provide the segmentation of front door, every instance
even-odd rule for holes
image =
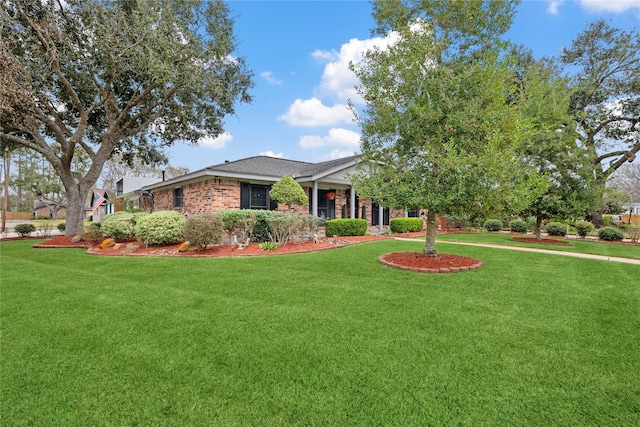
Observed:
[[[323,217],[328,220],[336,218],[335,207],[335,190],[318,190],[318,199],[317,203],[318,215],[319,217]],[[312,201],[310,196],[310,213],[311,211]]]
[[[371,226],[375,226],[380,224],[380,220],[379,216],[380,210],[378,205],[373,203],[372,208],[372,221]],[[389,208],[383,208],[383,225],[389,225],[389,212],[390,214]]]

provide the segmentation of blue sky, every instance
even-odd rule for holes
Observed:
[[[350,60],[357,59],[363,50],[384,40],[372,37],[370,31],[373,26],[370,1],[228,1],[236,21],[234,32],[239,43],[237,55],[245,57],[254,75],[253,104],[239,104],[235,116],[228,117],[225,124],[226,134],[214,140],[204,141],[198,148],[178,143],[167,151],[171,165],[186,167],[193,171],[225,161],[258,155],[268,155],[301,161],[318,162],[350,155],[358,151],[359,130],[346,106],[348,100],[358,101],[353,88],[358,82],[347,67]],[[625,30],[638,29],[640,22],[640,0],[524,0],[519,7],[514,23],[506,38],[530,48],[536,57],[556,55],[592,22],[599,19],[606,19],[614,26]]]

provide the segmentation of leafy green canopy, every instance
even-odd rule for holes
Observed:
[[[583,151],[590,158],[589,173],[594,176],[599,193],[600,211],[593,212],[592,219],[601,222],[600,214],[605,210],[603,205],[606,181],[623,165],[636,161],[640,146],[640,37],[637,30],[623,31],[602,20],[592,23],[574,40],[571,46],[564,49],[560,58],[561,63],[571,72],[571,84],[573,91],[570,104],[570,111],[576,123],[575,139],[577,148]]]
[[[362,63],[353,67],[362,84],[359,88],[368,105],[360,119],[363,135],[361,148],[366,159],[372,161],[369,174],[361,174],[357,182],[359,191],[388,206],[398,207],[426,207],[438,213],[458,214],[484,212],[508,206],[514,209],[525,206],[533,192],[539,185],[538,177],[517,155],[517,149],[528,132],[528,123],[521,118],[517,105],[507,103],[507,96],[515,89],[510,86],[508,69],[498,58],[495,51],[477,52],[473,58],[458,57],[446,62],[436,61],[443,47],[433,43],[431,26],[425,21],[415,22],[401,31],[399,41],[387,49],[369,52]]]
[[[537,173],[524,162],[517,150],[529,130],[529,124],[520,113],[517,103],[508,102],[515,88],[506,65],[500,58],[503,45],[499,37],[508,28],[513,12],[513,2],[431,2],[427,5],[411,1],[389,1],[374,4],[380,29],[393,29],[398,39],[387,48],[368,52],[361,63],[351,66],[361,82],[358,89],[367,104],[359,119],[362,130],[361,150],[369,166],[354,179],[357,191],[383,205],[398,208],[428,208],[427,226],[428,234],[435,235],[434,214],[464,214],[475,215],[505,208],[516,211],[524,207],[543,190],[546,184]],[[425,253],[435,254],[434,242],[428,236]]]
[[[577,147],[575,141],[576,125],[569,110],[570,101],[573,91],[557,64],[553,60],[545,59],[535,61],[529,50],[515,49],[510,57],[514,60],[514,74],[519,84],[519,90],[516,96],[523,115],[528,118],[532,128],[527,138],[523,140],[520,150],[530,165],[551,180],[548,189],[521,212],[523,216],[533,216],[537,218],[535,230],[537,238],[541,238],[540,230],[543,219],[550,219],[556,216],[582,218],[590,207],[597,206],[598,190],[592,173],[591,158],[584,150]]]
[[[250,102],[248,88],[252,87],[251,77],[242,58],[232,57],[235,47],[229,10],[222,1],[186,0],[155,2],[128,0],[76,0],[41,2],[16,0],[0,4],[2,21],[1,62],[4,80],[0,105],[0,140],[16,143],[40,152],[52,165],[62,180],[69,199],[66,235],[76,233],[81,221],[84,199],[98,178],[105,161],[114,154],[121,154],[125,161],[138,157],[147,161],[163,159],[162,148],[179,140],[195,144],[203,137],[215,137],[223,133],[223,117],[233,113],[236,101]],[[90,158],[90,167],[81,171],[71,169],[77,147]]]

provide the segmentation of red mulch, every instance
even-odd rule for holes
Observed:
[[[512,241],[528,243],[546,244],[559,245],[570,246],[571,244],[569,241],[565,240],[550,238],[543,238],[539,240],[534,238],[520,237],[514,237],[510,239]]]
[[[191,257],[223,257],[288,254],[320,251],[359,243],[386,239],[401,236],[405,238],[411,238],[424,237],[424,233],[406,233],[399,235],[376,235],[341,237],[327,237],[319,238],[317,242],[309,241],[301,243],[289,243],[274,250],[262,250],[259,243],[253,243],[242,249],[226,244],[213,246],[203,250],[179,251],[180,244],[145,247],[142,243],[133,241],[120,243],[108,248],[101,248],[99,244],[89,241],[71,242],[72,237],[55,236],[41,243],[33,246],[37,248],[86,248],[89,254],[113,256],[168,256]],[[436,257],[428,257],[418,252],[402,252],[383,255],[380,260],[383,264],[393,267],[421,272],[438,273],[447,273],[470,270],[478,268],[483,264],[478,260],[456,255],[441,254]]]
[[[451,273],[478,269],[482,266],[482,262],[476,259],[462,256],[446,254],[439,254],[435,257],[427,256],[420,252],[399,252],[397,253],[390,253],[380,257],[380,262],[385,265],[396,268],[418,272],[431,273]]]
[[[323,237],[318,239],[317,244],[310,240],[302,243],[294,243],[290,242],[273,250],[262,250],[259,243],[253,243],[242,249],[227,244],[211,246],[204,250],[192,250],[184,252],[177,251],[181,244],[161,246],[150,246],[146,249],[143,243],[133,241],[121,243],[109,248],[100,248],[100,245],[86,240],[75,243],[71,242],[72,237],[55,236],[48,240],[33,246],[37,248],[83,248],[88,249],[88,253],[96,255],[105,255],[118,256],[122,255],[159,256],[204,257],[239,256],[291,254],[295,253],[312,252],[340,247],[359,243],[386,239],[398,236],[387,234],[383,235],[352,236],[344,237]],[[419,237],[422,233],[405,233],[402,237]]]

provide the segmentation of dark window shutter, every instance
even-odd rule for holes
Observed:
[[[277,201],[276,201],[270,197],[270,195],[271,194],[267,193],[269,198],[269,210],[277,210],[278,206],[278,205]],[[268,189],[268,193],[271,190],[272,186],[269,186]]]
[[[249,209],[250,207],[250,201],[251,193],[250,184],[248,183],[241,183],[240,207],[242,209]]]

